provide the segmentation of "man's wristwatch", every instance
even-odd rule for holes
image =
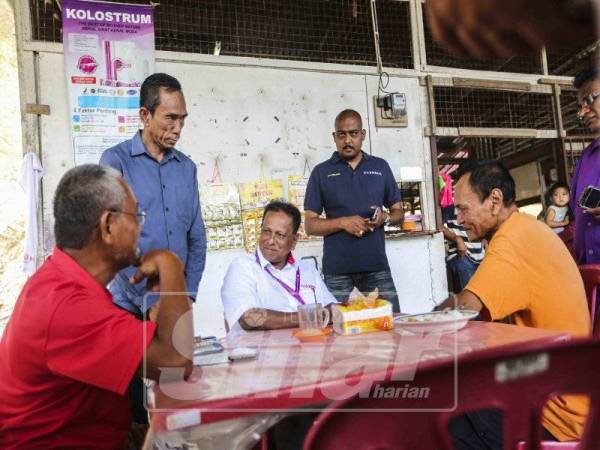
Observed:
[[[391,222],[389,213],[386,213],[386,217],[387,216],[383,223],[384,228],[386,226],[390,226],[391,224]]]

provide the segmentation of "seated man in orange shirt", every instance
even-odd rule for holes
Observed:
[[[436,308],[459,307],[480,312],[484,319],[497,320],[511,315],[516,325],[568,332],[576,336],[590,335],[590,320],[584,288],[577,266],[563,243],[551,229],[531,216],[518,212],[515,202],[515,183],[509,172],[499,161],[476,162],[462,171],[455,189],[455,203],[458,223],[465,229],[470,240],[488,239],[489,243],[485,258],[463,291],[450,297]],[[586,398],[571,396],[564,396],[549,401],[542,418],[545,437],[563,441],[578,439],[583,431],[588,405]],[[483,438],[491,449],[502,448],[501,434],[490,430],[501,430],[501,415],[497,414],[482,420],[470,418],[457,426],[459,431],[451,426],[457,449],[481,448]],[[471,433],[473,445],[466,444]]]

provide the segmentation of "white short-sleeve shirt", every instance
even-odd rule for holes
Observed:
[[[252,308],[261,308],[283,312],[296,312],[300,302],[276,281],[274,277],[280,280],[294,290],[296,282],[296,270],[300,268],[300,295],[304,303],[320,303],[325,306],[337,302],[327,288],[311,260],[303,260],[297,261],[291,258],[280,271],[269,263],[258,249],[255,253],[241,256],[232,262],[227,271],[221,290],[221,296],[224,306],[225,318],[230,329],[230,334],[239,334],[245,332],[237,322],[244,312]],[[273,276],[269,275],[268,268]]]

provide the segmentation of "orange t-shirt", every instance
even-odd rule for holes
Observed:
[[[572,257],[564,244],[550,228],[529,215],[515,212],[502,224],[491,240],[483,261],[465,288],[473,293],[482,301],[493,321],[511,315],[517,325],[567,332],[575,336],[589,336],[591,331],[591,324],[584,287],[579,271]],[[579,396],[562,396],[550,401],[544,411],[541,423],[560,441],[579,439],[582,433],[589,405],[586,397]]]

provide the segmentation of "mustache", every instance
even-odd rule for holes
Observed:
[[[348,149],[346,148],[350,149],[354,149],[355,148],[351,145],[348,144],[344,146],[343,149]]]

